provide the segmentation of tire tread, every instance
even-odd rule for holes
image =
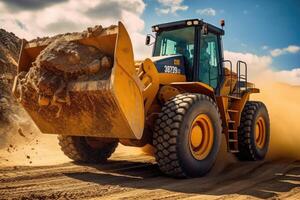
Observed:
[[[106,145],[100,149],[94,149],[88,145],[84,137],[76,136],[69,136],[59,135],[58,138],[61,149],[65,155],[76,162],[91,163],[98,163],[105,162],[111,155],[115,150],[118,145],[118,142],[113,142]]]
[[[176,96],[166,102],[162,109],[162,110],[157,119],[154,126],[153,143],[155,147],[155,157],[157,162],[160,169],[163,173],[173,177],[183,178],[187,176],[176,153],[177,152],[178,138],[181,123],[180,123],[191,106],[197,102],[203,100],[207,100],[211,102],[216,108],[218,110],[216,103],[211,98],[206,95],[200,94],[187,93],[183,93]],[[220,114],[219,117],[220,120]]]
[[[254,117],[257,111],[263,107],[265,107],[265,106],[262,102],[256,101],[248,101],[245,106],[242,113],[241,118],[240,125],[238,131],[239,151],[236,155],[239,160],[244,161],[253,161],[260,160],[260,159],[256,154],[256,147],[251,138],[252,124],[256,122],[254,122]]]

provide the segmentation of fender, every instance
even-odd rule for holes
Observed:
[[[174,82],[169,85],[173,87],[181,91],[195,93],[204,94],[210,97],[214,100],[215,100],[215,98],[214,89],[208,85],[200,82]]]

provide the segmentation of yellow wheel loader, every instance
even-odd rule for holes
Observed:
[[[212,168],[220,147],[222,133],[226,136],[228,151],[232,153],[240,160],[260,160],[264,158],[268,149],[270,134],[270,126],[267,108],[263,103],[249,100],[250,94],[260,92],[247,79],[247,64],[240,60],[233,66],[231,61],[223,59],[222,38],[224,30],[197,19],[179,21],[156,25],[152,27],[155,37],[152,57],[135,62],[130,37],[122,23],[106,28],[91,28],[82,33],[68,34],[62,35],[63,39],[54,41],[50,39],[27,41],[23,40],[18,67],[18,75],[15,79],[13,93],[43,133],[59,134],[59,143],[63,152],[70,158],[79,162],[99,163],[105,161],[114,151],[118,143],[128,146],[143,146],[147,144],[154,146],[156,160],[161,171],[166,174],[175,177],[196,177],[204,175]],[[151,44],[151,38],[149,34],[146,39],[146,44]],[[92,59],[96,59],[90,64],[84,64]],[[81,51],[75,51],[76,44]],[[91,52],[83,55],[77,52]],[[46,52],[51,52],[47,57]],[[45,58],[47,62],[41,62]]]

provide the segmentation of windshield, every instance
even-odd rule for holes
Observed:
[[[163,56],[180,54],[184,56],[186,61],[187,61],[189,66],[193,65],[194,48],[195,34],[195,27],[186,27],[184,28],[167,31],[163,31],[157,34],[156,43],[154,51],[154,56]]]

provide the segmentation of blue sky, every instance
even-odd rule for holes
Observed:
[[[299,23],[300,17],[300,0],[185,0],[67,0],[0,0],[0,27],[14,33],[21,38],[30,39],[68,32],[81,31],[96,25],[108,26],[122,20],[130,35],[136,60],[151,56],[151,49],[144,44],[146,34],[151,32],[151,25],[190,18],[198,18],[218,26],[220,19],[225,19],[226,23],[224,40],[224,54],[226,59],[230,59],[234,62],[238,59],[246,61],[252,77],[260,76],[295,85],[300,85],[300,27]]]
[[[144,0],[147,5],[142,16],[145,22],[145,33],[150,31],[151,25],[170,21],[174,21],[189,18],[198,18],[208,22],[219,26],[220,19],[225,19],[226,25],[225,29],[226,33],[223,39],[225,49],[230,51],[239,52],[247,52],[262,56],[263,55],[270,55],[270,51],[277,49],[282,49],[286,48],[290,45],[300,46],[300,0],[294,0],[244,0],[191,0],[179,1],[181,6],[187,6],[186,10],[179,10],[174,13],[170,12],[166,14],[160,13],[159,9],[168,7],[156,0]],[[286,52],[281,55],[272,57],[273,62],[272,67],[278,70],[298,68],[300,65],[300,50],[295,53]],[[200,12],[208,8],[210,12]]]

